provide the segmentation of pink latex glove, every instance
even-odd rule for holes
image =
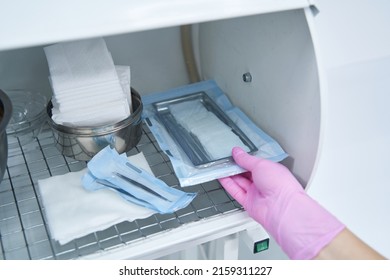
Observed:
[[[300,184],[287,168],[280,164],[268,160],[255,157],[248,154],[240,148],[236,147],[232,152],[235,163],[250,172],[221,179],[218,180],[236,201],[240,203],[252,218],[259,222],[275,239],[288,256],[292,259],[312,259],[339,233],[344,229],[344,225],[315,201],[308,196]]]

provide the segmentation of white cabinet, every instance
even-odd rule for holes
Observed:
[[[321,55],[326,73],[326,96],[323,100],[324,135],[320,151],[318,165],[308,192],[324,205],[362,239],[388,258],[390,254],[390,243],[388,239],[390,227],[387,217],[390,212],[389,201],[390,165],[388,159],[390,152],[389,144],[390,134],[389,124],[390,114],[388,109],[390,85],[387,73],[390,71],[390,33],[388,29],[390,22],[388,15],[390,10],[390,2],[381,0],[371,1],[332,1],[318,0],[318,7],[321,11],[315,19],[315,24],[321,49]]]
[[[372,240],[374,228],[366,234],[356,219],[340,208],[357,208],[361,200],[346,198],[352,187],[339,187],[352,184],[362,193],[370,182],[364,174],[365,167],[354,168],[345,173],[341,171],[351,161],[358,162],[359,158],[352,151],[372,146],[384,148],[389,134],[379,133],[383,119],[371,126],[373,134],[384,136],[374,142],[358,137],[359,127],[357,121],[369,120],[374,122],[388,117],[381,102],[384,93],[378,90],[371,100],[381,108],[378,117],[373,117],[373,108],[368,119],[356,117],[364,106],[362,96],[345,95],[339,98],[346,90],[340,80],[361,79],[368,76],[363,72],[345,75],[343,70],[330,72],[323,64],[322,53],[330,54],[322,48],[330,42],[320,43],[321,33],[316,33],[325,25],[314,16],[310,7],[312,1],[296,0],[247,0],[225,1],[221,0],[141,1],[67,1],[57,2],[40,0],[4,4],[0,25],[8,27],[0,29],[0,87],[5,88],[24,87],[38,89],[50,96],[47,65],[42,46],[57,42],[91,37],[104,36],[115,63],[131,65],[132,71],[132,84],[142,95],[164,90],[189,83],[180,40],[180,25],[192,24],[192,37],[196,63],[202,79],[214,79],[226,93],[235,105],[239,107],[262,128],[279,142],[290,156],[285,163],[312,194],[365,237]],[[253,221],[240,211],[226,211],[207,218],[201,217],[195,221],[174,226],[167,232],[163,230],[153,233],[153,226],[145,224],[143,229],[151,229],[152,237],[134,241],[123,242],[114,249],[103,250],[98,246],[87,246],[77,249],[80,258],[154,258],[193,246],[234,235],[254,225]],[[385,169],[370,169],[376,186],[388,180]],[[388,148],[383,155],[377,155],[382,149],[375,148],[374,153],[364,150],[365,163],[385,158]],[[374,70],[387,69],[388,64],[384,61],[372,66]],[[373,77],[364,84],[368,90],[372,82],[380,81]],[[252,82],[244,82],[243,74],[251,74]],[[340,188],[340,194],[331,201],[329,197],[337,192],[336,188]],[[73,252],[73,246],[69,245],[60,252]],[[377,216],[370,225],[378,225],[382,220]],[[3,259],[8,256],[3,244]],[[351,87],[348,91],[358,91],[363,89]],[[369,201],[376,201],[375,197],[367,196]],[[353,125],[344,130],[344,124]],[[56,252],[56,245],[52,245],[52,251]],[[362,95],[369,100],[370,95]]]
[[[128,33],[181,25],[242,16],[306,7],[310,1],[306,0],[217,0],[210,1],[204,0],[179,0],[169,1],[147,0],[143,1],[129,0],[113,0],[108,2],[103,0],[93,1],[79,1],[75,0],[63,1],[38,0],[33,2],[26,0],[16,2],[0,0],[3,15],[0,20],[0,25],[4,27],[0,31],[0,50],[18,48],[70,40],[100,36],[105,36]]]

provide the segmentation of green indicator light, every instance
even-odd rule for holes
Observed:
[[[253,253],[255,254],[268,249],[269,247],[269,240],[268,238],[257,242],[254,244],[254,248]]]

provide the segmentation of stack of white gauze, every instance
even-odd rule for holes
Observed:
[[[196,101],[187,101],[169,106],[170,112],[174,116],[175,120],[189,132],[196,136],[209,156],[214,160],[215,160],[227,157],[231,155],[231,151],[233,147],[238,146],[249,152],[249,149],[233,131],[230,127],[223,122],[213,113],[207,110],[200,101],[194,100]]]
[[[103,39],[99,38],[55,44],[44,48],[49,67],[50,74],[49,78],[53,89],[53,96],[52,101],[53,105],[52,114],[52,120],[58,124],[72,126],[98,126],[115,123],[128,117],[131,113],[130,72],[130,66],[115,66],[112,58]]]

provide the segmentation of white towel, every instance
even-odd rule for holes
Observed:
[[[233,147],[238,146],[248,152],[250,150],[233,131],[231,128],[222,121],[213,113],[207,110],[199,100],[195,100],[193,101],[187,101],[169,106],[170,111],[178,123],[182,126],[189,132],[196,136],[211,159],[216,160],[230,156]]]
[[[71,126],[98,126],[106,124],[113,124],[128,117],[131,113],[130,76],[130,66],[119,66],[115,67],[114,62],[103,38],[94,38],[90,39],[60,43],[48,46],[44,48],[49,67],[50,75],[49,79],[53,89],[53,102],[52,119],[59,124],[65,124]],[[93,118],[87,116],[93,114]]]
[[[126,221],[131,221],[148,217],[155,213],[153,210],[133,204],[125,200],[114,191],[106,189],[91,192],[84,189],[80,180],[87,170],[86,168],[78,172],[71,172],[66,174],[43,179],[38,181],[39,188],[50,232],[52,238],[56,240],[62,245],[75,239],[97,231],[101,231],[121,222]],[[134,164],[153,174],[143,154],[139,153],[128,158]]]
[[[59,93],[63,91],[71,90],[95,84],[100,84],[113,81],[117,81],[116,85],[120,88],[118,78],[111,55],[108,50],[104,39],[100,38],[89,39],[76,41],[59,43],[45,47],[44,48],[50,71],[52,84],[54,91]],[[122,94],[119,90],[117,94]]]

